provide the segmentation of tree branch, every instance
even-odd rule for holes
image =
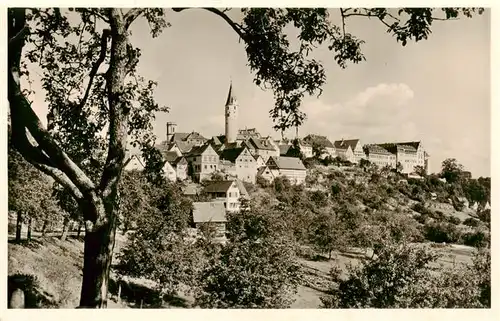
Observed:
[[[246,35],[243,31],[243,29],[240,24],[235,23],[232,19],[228,17],[225,13],[228,10],[221,11],[215,8],[200,8],[206,10],[215,14],[224,19],[233,29],[244,41],[246,39]],[[180,12],[184,10],[191,9],[198,9],[196,8],[173,8],[171,9],[175,12]]]
[[[83,98],[78,106],[80,110],[83,109],[84,106],[88,98],[93,82],[94,79],[97,73],[100,66],[104,60],[106,56],[107,46],[107,42],[110,35],[110,30],[108,29],[104,29],[103,32],[101,39],[101,49],[100,54],[97,60],[94,64],[89,75],[89,80],[87,88]]]
[[[133,8],[127,12],[124,17],[125,25],[125,29],[128,29],[130,26],[135,20],[140,15],[147,9],[143,8]]]

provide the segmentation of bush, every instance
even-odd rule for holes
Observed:
[[[470,217],[466,219],[463,222],[464,225],[472,227],[476,227],[478,226],[480,221],[476,219]]]
[[[452,224],[457,225],[461,224],[461,220],[459,218],[452,216],[448,216],[447,219],[448,222]]]
[[[260,175],[257,175],[256,178],[256,184],[262,188],[266,188],[270,186],[272,184],[269,181]]]
[[[426,208],[424,204],[420,202],[415,204],[411,207],[413,210],[422,214],[429,214],[432,212],[427,208]]]
[[[479,211],[478,214],[478,218],[482,221],[486,223],[490,223],[491,215],[490,209],[485,209],[487,210]]]
[[[461,239],[462,233],[457,227],[457,226],[450,223],[432,223],[425,225],[424,234],[426,239],[432,242],[441,243],[445,242],[448,243],[458,243]]]
[[[334,196],[338,195],[341,191],[341,187],[337,183],[333,183],[331,186],[332,197],[333,196]]]
[[[472,232],[466,233],[462,236],[463,244],[474,247],[481,248],[486,247],[490,244],[490,239],[489,234],[485,233],[482,231],[474,231],[476,232]]]

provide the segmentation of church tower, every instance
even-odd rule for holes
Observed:
[[[233,94],[232,89],[232,81],[230,84],[229,91],[225,107],[225,131],[226,143],[232,143],[236,141],[237,133],[237,122],[238,104],[236,99]]]

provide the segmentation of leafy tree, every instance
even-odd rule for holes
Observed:
[[[196,249],[187,240],[187,229],[189,225],[192,205],[190,200],[182,196],[181,191],[170,183],[166,183],[162,186],[144,185],[146,200],[142,205],[141,215],[135,218],[136,228],[129,238],[119,257],[119,263],[117,267],[118,274],[136,277],[143,277],[155,281],[163,292],[173,294],[181,283],[193,284],[197,264]]]
[[[331,260],[331,254],[334,249],[344,249],[346,245],[344,235],[342,235],[343,231],[339,226],[339,222],[335,219],[335,215],[331,213],[320,213],[314,220],[312,231],[311,239],[312,243],[316,248],[320,252],[324,253],[328,253],[328,259]]]
[[[424,167],[419,165],[418,165],[414,167],[414,170],[416,174],[422,177],[426,177],[427,175],[427,173]]]
[[[298,266],[295,260],[294,247],[273,213],[266,213],[254,208],[229,217],[228,232],[230,241],[222,248],[218,254],[211,257],[199,277],[199,288],[196,295],[196,303],[203,308],[286,308],[292,303],[298,280]]]
[[[445,180],[449,183],[453,183],[458,182],[461,178],[462,173],[464,169],[463,165],[459,164],[457,160],[453,158],[450,158],[443,161],[442,164],[441,177],[447,179]]]
[[[147,214],[150,209],[150,194],[150,188],[148,185],[147,176],[140,172],[136,171],[129,171],[123,175],[123,177],[119,184],[120,199],[119,208],[119,217],[123,233],[135,228],[139,219]]]
[[[16,238],[16,242],[21,241],[21,227],[23,222],[28,224],[28,233],[27,238],[31,239],[32,228],[36,221],[42,220],[45,218],[49,218],[52,213],[52,208],[47,208],[52,200],[50,179],[24,160],[18,152],[9,147],[8,164],[8,200],[9,210],[17,211]]]
[[[396,166],[396,170],[399,174],[400,173],[403,171],[403,164],[402,166],[401,162],[398,162]]]
[[[151,124],[156,112],[168,110],[155,103],[152,94],[156,84],[138,75],[137,66],[141,51],[130,43],[131,26],[139,18],[146,19],[151,28],[153,38],[170,25],[164,18],[167,8],[135,8],[127,10],[119,8],[36,9],[14,8],[8,10],[8,98],[11,118],[13,146],[34,166],[52,177],[71,192],[84,216],[86,230],[83,274],[80,305],[84,307],[105,307],[116,225],[118,188],[129,142],[139,147],[148,161],[147,168],[158,169],[158,154],[153,147],[155,139]],[[394,35],[403,46],[410,40],[420,41],[428,37],[433,22],[437,19],[457,18],[460,14],[469,17],[484,10],[451,8],[434,9],[424,8],[385,9],[363,8],[339,9],[342,26],[333,25],[329,18],[332,13],[324,8],[241,8],[241,21],[231,20],[226,9],[202,8],[223,19],[239,36],[244,43],[250,69],[254,73],[256,85],[274,90],[275,106],[269,113],[279,131],[303,124],[306,115],[299,109],[305,94],[319,94],[326,78],[322,64],[309,56],[313,48],[324,43],[332,51],[335,61],[344,69],[348,62],[357,63],[365,59],[360,48],[363,41],[346,31],[346,21],[353,16],[375,18],[387,27],[387,32]],[[26,92],[21,86],[21,77],[29,77],[28,71],[32,64],[38,65],[42,72],[42,85],[49,103],[48,126],[44,128],[33,110]],[[285,33],[290,24],[298,29],[298,46],[294,51]],[[174,8],[173,12],[181,12],[190,8]]]

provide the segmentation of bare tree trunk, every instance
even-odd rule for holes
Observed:
[[[98,222],[92,227],[86,225],[84,254],[83,278],[80,302],[80,306],[86,308],[107,308],[107,296],[109,280],[109,273],[111,265],[113,251],[115,242],[116,224],[115,220],[112,219],[107,222],[102,223]]]
[[[16,231],[16,237],[15,241],[18,242],[22,241],[21,240],[22,220],[22,213],[21,211],[17,211]]]
[[[29,217],[28,225],[27,236],[27,240],[29,241],[31,240],[32,232],[32,219],[33,218]]]
[[[44,223],[43,224],[41,234],[42,232],[42,237],[45,237],[46,235],[46,231],[48,223],[48,220],[44,220]]]
[[[81,219],[78,224],[77,239],[78,239],[80,238],[82,223]]]
[[[121,296],[122,286],[122,282],[120,278],[118,281],[118,287],[117,302],[120,303],[121,303]]]
[[[67,237],[69,226],[69,222],[70,222],[68,218],[65,218],[64,220],[62,233],[60,239],[61,241],[65,241]]]

